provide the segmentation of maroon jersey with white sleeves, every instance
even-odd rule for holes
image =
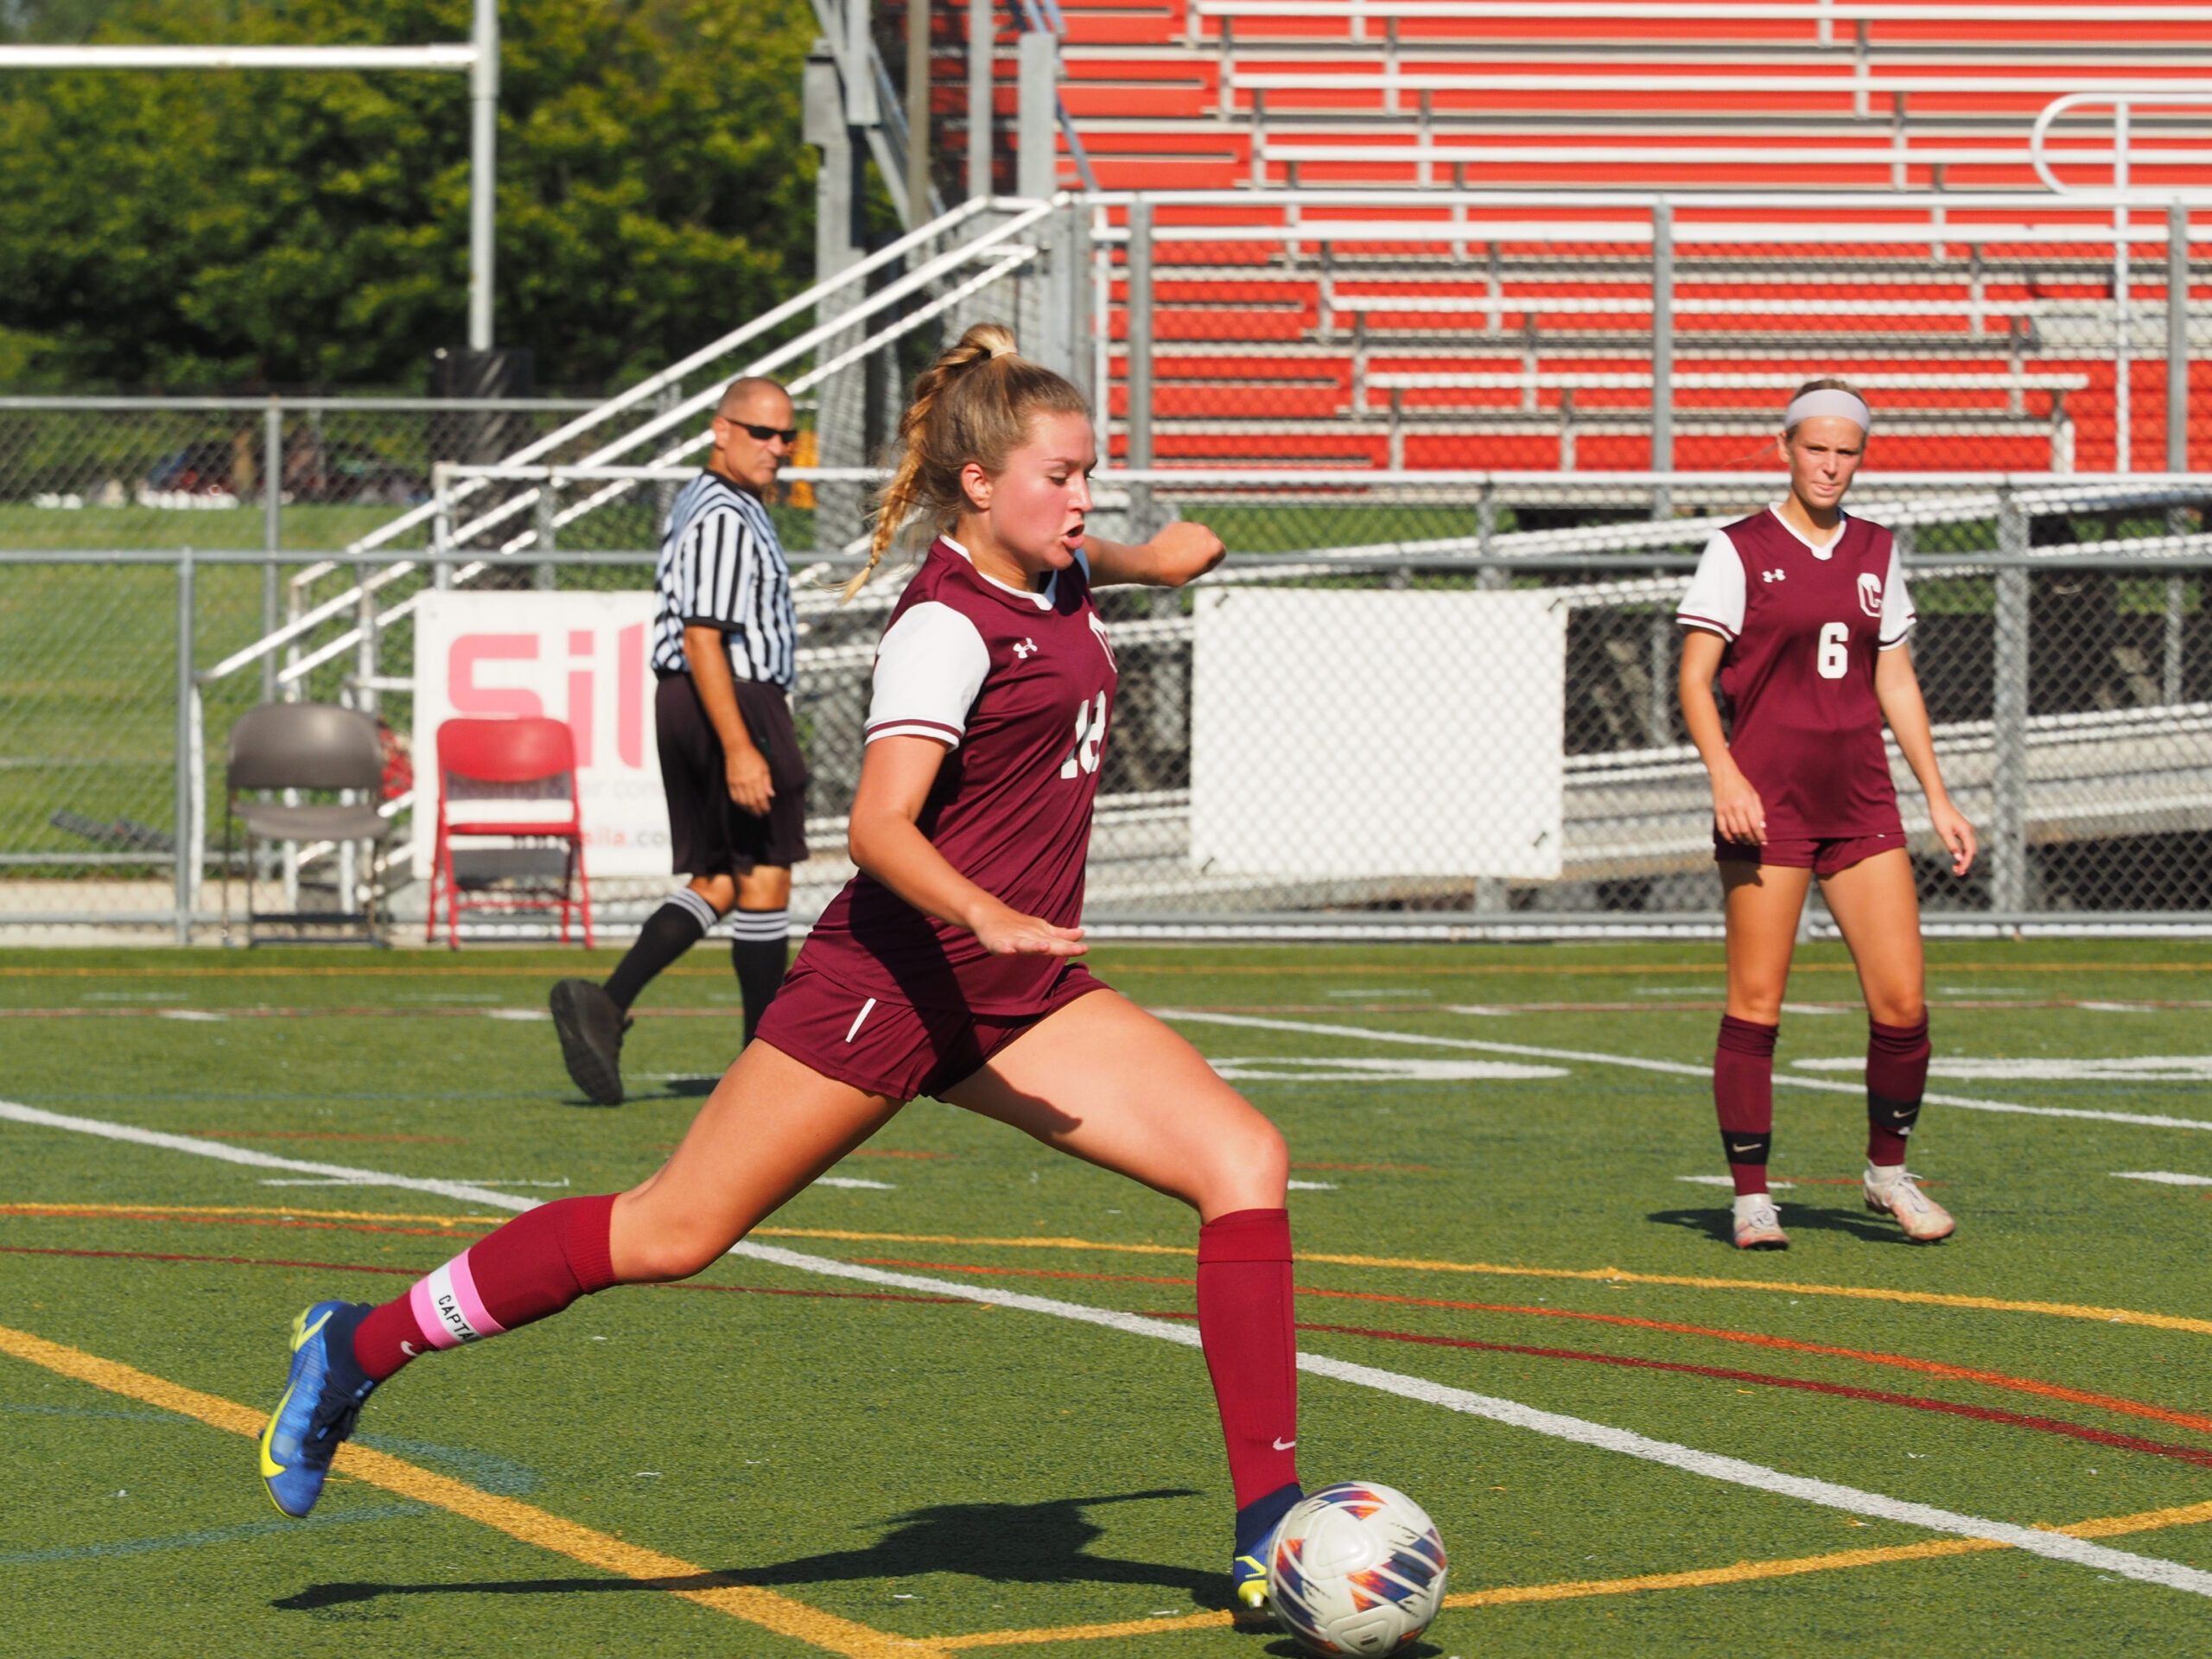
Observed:
[[[1847,515],[1832,541],[1816,546],[1769,509],[1714,533],[1677,613],[1681,624],[1718,632],[1727,641],[1719,683],[1732,709],[1730,753],[1761,797],[1770,839],[1850,837],[1902,833],[1874,683],[1877,654],[1904,644],[1916,620],[1892,536],[1881,526]]]
[[[1105,629],[1091,604],[1086,560],[1055,575],[1040,593],[1011,588],[978,572],[958,544],[939,537],[899,600],[878,650],[866,740],[919,734],[950,746],[917,824],[954,868],[1017,911],[1069,927],[1080,919],[1092,810],[1117,677]],[[849,881],[814,925],[798,962],[861,993],[912,1005],[1003,1015],[1042,1012],[1063,959],[1041,956],[992,957],[966,930],[930,919],[864,872]]]

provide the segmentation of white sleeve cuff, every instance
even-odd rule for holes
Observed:
[[[1746,609],[1746,583],[1742,560],[1725,531],[1716,531],[1708,540],[1684,597],[1677,609],[1677,621],[1683,626],[1710,630],[1733,642],[1741,632]]]
[[[966,719],[989,669],[988,650],[972,620],[938,601],[912,607],[886,633],[878,649],[865,741],[899,734],[927,737],[956,747],[964,734]]]
[[[1882,650],[1891,649],[1904,643],[1914,629],[1917,618],[1905,581],[1901,555],[1893,546],[1885,580],[1877,641]]]

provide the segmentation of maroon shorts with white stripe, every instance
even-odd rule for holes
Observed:
[[[902,1103],[921,1095],[938,1096],[982,1068],[992,1056],[1058,1009],[1090,993],[1108,988],[1077,962],[1065,961],[1034,1011],[1010,1015],[980,1015],[964,1009],[921,1007],[876,997],[845,987],[802,961],[788,975],[758,1027],[757,1038],[823,1076]]]
[[[1769,839],[1764,844],[1729,841],[1715,831],[1715,861],[1812,869],[1815,875],[1825,879],[1882,852],[1906,846],[1905,837],[1901,830],[1895,833],[1843,837]]]

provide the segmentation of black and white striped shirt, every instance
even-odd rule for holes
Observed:
[[[734,677],[775,684],[788,691],[795,683],[798,629],[786,563],[771,517],[759,499],[710,471],[687,484],[676,498],[664,526],[656,577],[659,603],[652,666],[661,677],[688,671],[683,634],[687,625],[721,629]]]

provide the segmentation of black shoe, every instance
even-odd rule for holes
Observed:
[[[619,1106],[625,1098],[619,1063],[622,1041],[631,1020],[601,985],[585,980],[568,979],[556,982],[550,997],[550,1012],[561,1042],[564,1063],[574,1082],[593,1104]]]

